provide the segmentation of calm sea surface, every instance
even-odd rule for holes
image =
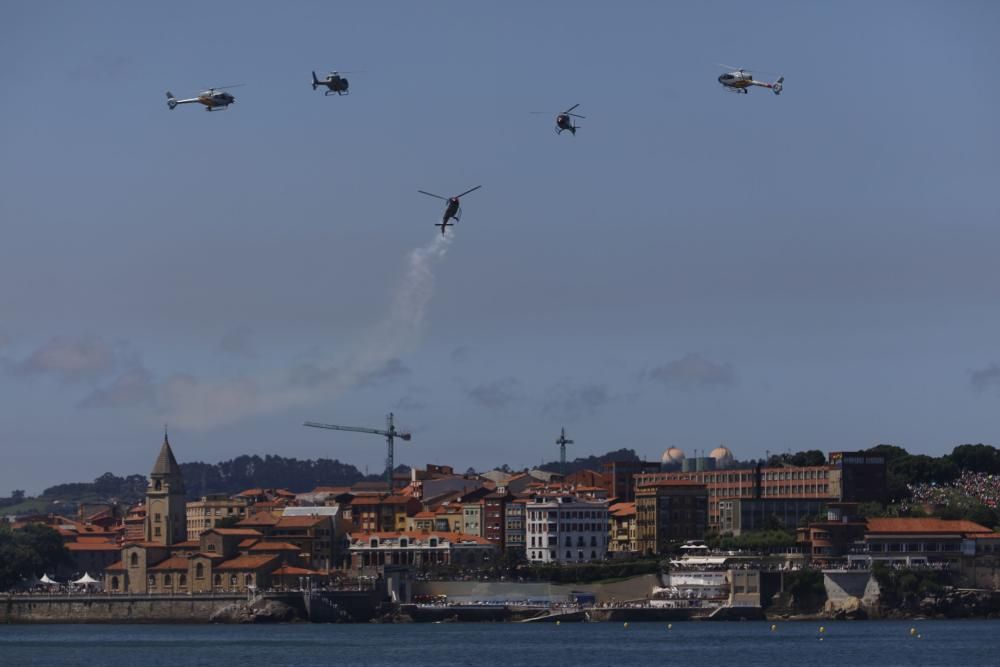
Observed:
[[[775,632],[764,622],[724,623],[692,622],[672,624],[632,623],[626,628],[619,624],[448,624],[372,625],[183,626],[89,625],[0,626],[0,665],[132,666],[235,665],[390,665],[397,667],[457,665],[678,665],[682,667],[740,665],[833,665],[844,667],[855,665],[1000,665],[1000,621],[828,622],[822,635],[818,623],[779,623]],[[909,634],[912,626],[923,636],[919,639]]]

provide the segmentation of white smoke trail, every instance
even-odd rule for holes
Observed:
[[[447,255],[454,233],[436,235],[433,241],[411,251],[407,257],[405,274],[393,293],[389,312],[365,337],[357,350],[339,365],[318,363],[314,368],[321,381],[289,384],[286,372],[267,373],[265,377],[229,379],[177,375],[151,382],[150,390],[155,396],[157,418],[180,426],[201,430],[217,427],[250,417],[277,412],[291,407],[333,401],[352,389],[369,381],[392,362],[413,348],[420,338],[429,305],[434,293],[434,268]]]
[[[407,259],[407,269],[402,281],[394,292],[391,308],[386,317],[378,324],[348,365],[346,374],[348,382],[352,385],[362,381],[365,377],[412,348],[420,338],[428,306],[434,294],[434,267],[444,259],[451,244],[454,232],[436,235],[432,242],[411,251]]]

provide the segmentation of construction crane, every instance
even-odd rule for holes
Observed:
[[[393,489],[392,478],[394,467],[394,439],[398,437],[405,441],[411,441],[411,434],[397,431],[394,425],[394,413],[389,413],[387,420],[387,426],[385,430],[360,427],[345,426],[314,422],[305,422],[303,426],[325,429],[343,431],[364,433],[384,436],[387,441],[386,478],[389,494]]]
[[[565,428],[561,428],[560,437],[555,441],[560,447],[560,470],[565,476],[566,468],[566,444],[574,444],[574,441],[566,438]]]

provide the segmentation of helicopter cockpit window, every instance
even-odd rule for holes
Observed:
[[[735,77],[733,75],[729,74],[724,74],[722,77],[723,80],[733,80]]]

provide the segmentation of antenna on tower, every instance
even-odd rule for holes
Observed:
[[[574,441],[566,438],[565,429],[563,426],[559,438],[555,441],[560,447],[560,470],[564,476],[566,473],[566,444],[574,444]]]

